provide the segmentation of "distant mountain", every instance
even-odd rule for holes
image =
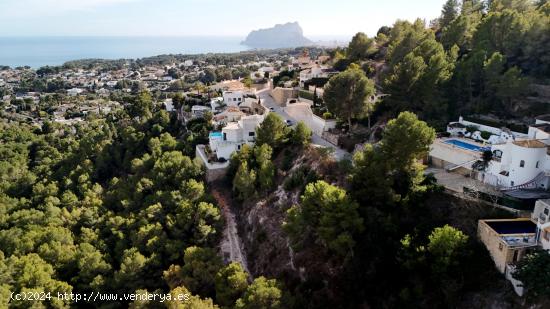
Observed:
[[[271,28],[256,30],[251,32],[241,44],[256,48],[276,48],[297,47],[310,45],[314,42],[303,36],[303,31],[298,22],[294,22],[295,23],[278,24]]]

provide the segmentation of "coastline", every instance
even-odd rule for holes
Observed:
[[[55,36],[33,37],[5,37],[0,37],[0,66],[20,67],[27,66],[36,69],[45,66],[60,66],[67,62],[91,59],[106,60],[119,60],[123,59],[132,60],[163,55],[197,55],[213,53],[228,54],[249,51],[280,49],[285,48],[255,48],[241,44],[245,38],[241,36]],[[317,37],[313,36],[311,46],[320,47],[334,47],[347,44],[349,38],[345,36],[323,36]]]

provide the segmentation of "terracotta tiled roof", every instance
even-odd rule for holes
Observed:
[[[521,147],[530,148],[544,148],[548,147],[547,145],[542,142],[538,140],[518,140],[520,141],[515,141],[514,144]]]

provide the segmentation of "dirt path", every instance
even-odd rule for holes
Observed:
[[[222,211],[222,213],[225,219],[225,226],[223,234],[223,238],[220,245],[221,251],[225,262],[236,262],[240,263],[245,271],[250,274],[243,248],[243,244],[238,234],[237,226],[235,216],[231,209],[232,199],[230,193],[222,188],[218,188],[214,187],[212,190],[212,194],[217,201]]]

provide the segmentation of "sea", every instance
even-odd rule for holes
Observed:
[[[190,37],[78,37],[0,37],[0,65],[6,65],[11,67],[26,66],[37,68],[48,65],[52,66],[61,65],[67,61],[93,58],[106,59],[133,59],[166,54],[230,53],[243,51],[249,48],[240,44],[244,37],[208,37],[204,36]]]
[[[231,53],[245,51],[248,47],[240,44],[245,37],[231,36],[197,36],[175,37],[166,36],[150,37],[85,37],[73,36],[71,37],[0,37],[0,65],[6,65],[12,67],[29,66],[35,69],[47,65],[52,66],[61,65],[67,61],[94,58],[105,59],[133,59],[166,54],[191,54],[214,53]],[[322,40],[326,42],[336,42],[340,40],[345,40],[349,38],[321,36],[311,40]]]

